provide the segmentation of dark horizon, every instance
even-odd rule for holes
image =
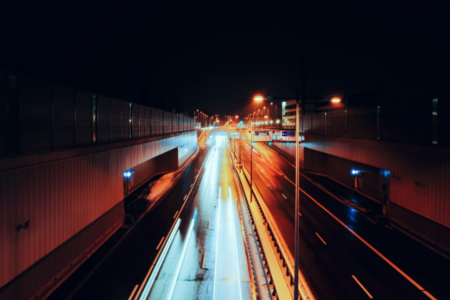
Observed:
[[[447,88],[449,63],[444,22],[444,6],[425,7],[409,2],[403,3],[353,6],[340,4],[288,6],[282,7],[244,5],[237,7],[178,6],[174,9],[163,4],[136,7],[115,5],[101,6],[48,6],[36,4],[20,7],[14,4],[4,5],[5,16],[1,35],[4,46],[0,54],[0,68],[41,78],[59,83],[166,110],[177,109],[193,111],[199,109],[222,115],[238,114],[255,93],[275,95],[293,90],[300,82],[300,53],[306,56],[306,93],[316,95],[328,95],[344,91],[358,93],[379,93],[385,101],[448,94]]]

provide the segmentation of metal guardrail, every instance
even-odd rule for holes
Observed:
[[[287,244],[278,227],[262,198],[256,186],[253,189],[253,194],[256,201],[255,202],[258,208],[259,213],[263,219],[266,233],[268,234],[271,240],[272,249],[277,255],[277,260],[280,267],[284,271],[283,274],[284,278],[290,289],[291,297],[293,297],[294,281],[294,271],[295,265],[293,256],[289,250]],[[314,297],[306,286],[306,282],[300,271],[299,290],[301,295],[301,299],[314,300]],[[250,183],[248,171],[244,165],[242,168],[242,174],[250,187]],[[273,287],[272,295],[277,296],[276,287]],[[247,197],[246,198],[248,208],[249,204]]]

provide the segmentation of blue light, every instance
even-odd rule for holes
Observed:
[[[361,171],[353,169],[352,168],[351,173],[352,175],[356,175],[360,173]]]
[[[254,146],[254,142],[252,140],[251,145]]]
[[[353,214],[354,213],[358,211],[354,208],[352,207],[351,206],[350,210]]]
[[[272,142],[269,142],[268,145],[271,146],[272,146]]]
[[[126,172],[125,170],[123,174],[124,178],[129,178],[133,175],[132,174],[131,172],[127,170]]]
[[[287,142],[286,145],[289,146],[290,144],[291,143]]]

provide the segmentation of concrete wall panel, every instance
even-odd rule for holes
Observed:
[[[409,147],[393,147],[372,146],[367,144],[327,139],[315,136],[307,136],[307,143],[302,144],[307,148],[390,171],[391,177],[390,184],[390,200],[403,207],[450,228],[450,189],[448,185],[450,181],[450,156],[444,151],[437,151],[429,150],[425,147],[421,149]]]
[[[0,287],[2,286],[82,230],[116,205],[123,200],[123,171],[128,169],[161,154],[178,147],[178,162],[184,161],[195,151],[197,144],[196,132],[192,131],[181,135],[127,147],[100,152],[37,166],[9,171],[0,173],[0,266]],[[30,219],[30,227],[17,232],[15,229],[19,224],[23,224]]]

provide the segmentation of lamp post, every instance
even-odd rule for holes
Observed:
[[[300,198],[299,187],[300,189],[299,176],[299,89],[297,86],[296,91],[296,128],[295,132],[296,142],[296,152],[295,159],[296,157],[295,168],[295,250],[294,257],[295,255],[294,278],[294,299],[297,300],[299,295],[298,284],[298,267],[299,245],[299,216]],[[265,101],[275,99],[284,99],[286,98],[275,97],[271,97],[255,96],[254,99],[256,101]],[[302,101],[306,101],[303,98]]]
[[[299,190],[300,186],[299,177],[300,176],[299,171],[299,111],[299,90],[297,86],[296,95],[296,135],[295,133],[296,139],[296,162],[295,185],[295,264],[294,268],[295,272],[294,281],[294,299],[298,299],[299,292],[298,289],[298,280],[299,282],[298,274],[299,262],[298,264],[299,248],[299,217],[300,195]],[[303,103],[306,99],[302,99]]]
[[[252,176],[252,162],[253,144],[253,114],[251,117],[251,136],[250,140],[251,154],[251,173],[250,171],[251,178],[251,182],[250,187],[251,185],[250,196],[250,202],[252,202],[253,189],[252,184],[253,183]]]

